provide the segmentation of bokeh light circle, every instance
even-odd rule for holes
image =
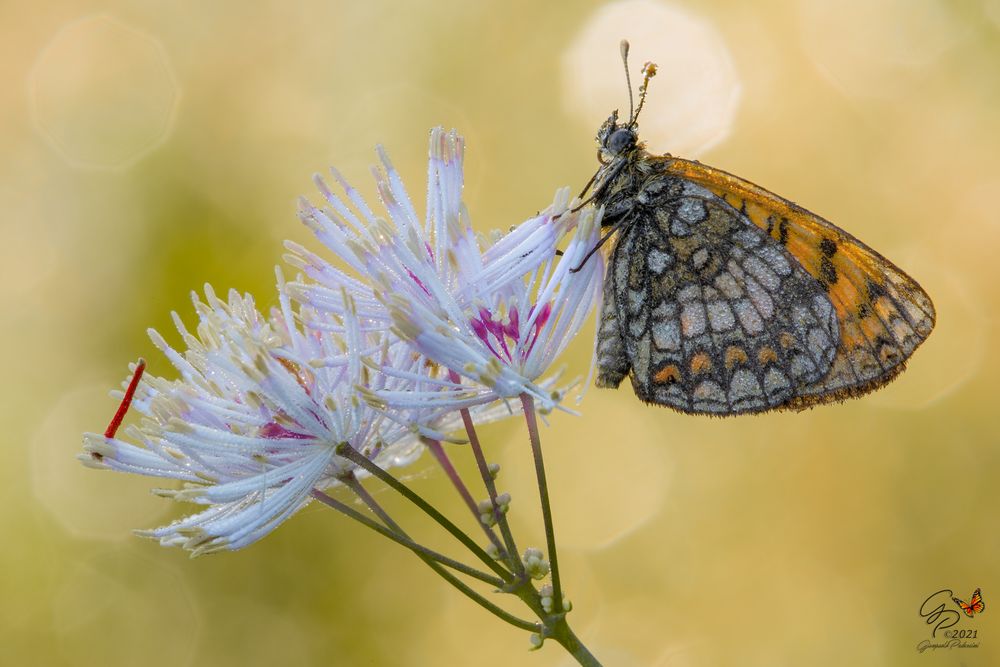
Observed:
[[[150,487],[157,485],[148,478],[86,468],[75,457],[82,452],[82,430],[87,428],[95,432],[102,432],[117,406],[114,400],[108,397],[110,387],[102,385],[85,385],[70,390],[55,400],[32,439],[30,451],[31,481],[35,497],[40,505],[48,510],[55,521],[70,535],[92,539],[119,540],[134,540],[131,530],[137,528],[149,528],[162,521],[173,504],[150,493]]]
[[[889,255],[904,260],[901,265],[921,267],[918,275],[934,301],[937,312],[935,330],[908,363],[908,369],[888,387],[875,393],[868,399],[872,405],[905,410],[923,410],[953,395],[983,370],[983,361],[987,350],[989,322],[980,307],[984,300],[973,286],[975,281],[967,276],[963,279],[953,271],[942,271],[930,252],[915,250]]]
[[[967,29],[949,4],[940,0],[882,0],[878,2],[855,0],[834,3],[827,0],[801,0],[799,4],[799,27],[797,31],[802,47],[819,72],[844,94],[850,96],[894,97],[904,83],[901,74],[922,70],[941,57],[963,37]]]
[[[658,65],[658,73],[650,84],[648,100],[640,118],[640,135],[654,153],[668,152],[694,158],[724,140],[731,130],[741,98],[741,82],[728,49],[720,34],[708,21],[680,7],[653,0],[625,0],[603,6],[591,15],[563,56],[563,97],[566,110],[594,133],[612,110],[618,109],[621,115],[627,115],[629,102],[618,46],[624,36],[631,44],[630,63],[633,87],[638,87],[639,71],[644,61],[652,61]]]
[[[553,512],[558,515],[558,544],[567,548],[600,549],[609,547],[638,529],[661,510],[670,482],[673,466],[664,447],[653,439],[641,435],[633,425],[643,423],[643,413],[648,414],[648,407],[636,400],[629,388],[625,387],[605,401],[612,406],[603,415],[589,411],[585,417],[554,415],[552,428],[541,431],[548,484],[555,504]],[[537,504],[538,490],[533,467],[525,464],[525,456],[530,462],[530,449],[525,433],[519,431],[503,449],[501,476],[497,483],[512,494],[517,503],[530,507]],[[559,439],[546,446],[547,433]]]
[[[61,653],[70,661],[66,664],[82,664],[79,657],[86,656],[85,664],[166,666],[181,667],[194,661],[202,621],[198,608],[185,581],[174,569],[145,556],[130,548],[118,548],[79,559],[63,573],[61,585],[53,599],[52,626],[54,638]]]
[[[41,51],[28,77],[29,104],[33,122],[42,136],[71,165],[82,168],[117,169],[129,166],[163,143],[171,131],[180,94],[180,89],[163,48],[155,38],[110,16],[102,15],[81,19],[64,26]]]

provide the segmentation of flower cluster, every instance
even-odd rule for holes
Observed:
[[[289,287],[294,297],[320,311],[337,312],[343,308],[343,295],[358,292],[359,314],[375,325],[384,324],[419,353],[448,369],[450,382],[432,394],[409,391],[381,396],[393,408],[432,402],[454,408],[482,404],[527,393],[535,397],[543,409],[552,409],[558,401],[540,380],[582,324],[598,296],[604,267],[601,257],[582,263],[597,241],[601,221],[589,210],[582,214],[569,211],[568,189],[559,191],[551,207],[505,234],[488,240],[473,232],[461,197],[463,141],[457,134],[435,130],[431,135],[426,219],[419,221],[396,171],[381,149],[382,170],[375,172],[379,195],[390,216],[388,220],[377,218],[361,196],[333,171],[357,214],[320,179],[316,179],[328,205],[324,211],[303,200],[300,216],[330,251],[352,271],[343,271],[297,244],[289,243],[287,260],[309,277],[310,282],[293,282]],[[557,246],[575,229],[561,258],[557,258]]]
[[[160,490],[162,495],[207,506],[203,511],[142,534],[199,553],[243,547],[259,539],[310,501],[314,492],[365,474],[339,452],[345,445],[383,469],[407,464],[422,453],[422,438],[446,439],[457,423],[456,409],[471,409],[480,421],[514,412],[503,400],[528,394],[541,411],[556,408],[563,394],[546,374],[598,300],[604,260],[598,255],[583,261],[598,240],[600,221],[592,209],[573,211],[566,191],[560,191],[551,206],[507,233],[484,237],[474,232],[461,197],[464,142],[455,132],[431,131],[426,216],[420,221],[399,176],[381,149],[376,184],[387,217],[377,216],[361,195],[334,172],[344,194],[339,196],[317,178],[325,204],[318,208],[303,199],[300,216],[327,249],[326,258],[289,242],[287,260],[303,274],[287,284],[278,270],[279,305],[266,317],[258,311],[251,296],[231,292],[225,302],[206,287],[204,300],[194,297],[198,328],[192,333],[174,316],[185,349],[178,351],[153,330],[150,337],[181,375],[177,381],[145,376],[139,384],[131,405],[146,418],[123,433],[86,434],[82,459],[89,466],[179,480],[181,488]]]

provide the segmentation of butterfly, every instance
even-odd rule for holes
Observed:
[[[599,169],[580,196],[603,208],[602,226],[609,229],[593,251],[613,236],[597,339],[597,386],[615,388],[628,376],[639,399],[687,413],[726,416],[806,407],[858,396],[883,386],[899,374],[912,353],[929,335],[935,323],[935,308],[925,291],[901,269],[848,233],[798,205],[737,176],[692,160],[648,153],[637,137],[637,119],[656,65],[646,63],[638,107],[632,108],[632,90],[628,74],[628,43],[623,40],[621,51],[629,87],[630,118],[621,123],[615,110],[597,134]]]
[[[977,588],[973,593],[968,604],[956,597],[952,597],[953,600],[967,616],[972,617],[977,613],[981,613],[985,608],[980,588]]]

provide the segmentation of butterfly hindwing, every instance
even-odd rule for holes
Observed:
[[[615,387],[631,365],[633,388],[641,399],[687,412],[723,415],[764,411],[794,401],[801,391],[826,376],[837,351],[840,331],[832,303],[820,285],[775,241],[721,198],[701,186],[664,175],[664,182],[646,188],[657,195],[624,222],[610,262],[598,348],[598,384]]]
[[[862,394],[884,385],[904,369],[906,360],[934,327],[935,311],[930,299],[917,283],[885,258],[833,224],[786,200],[745,180],[697,162],[670,157],[655,159],[664,172],[703,186],[743,213],[750,222],[783,247],[807,273],[820,284],[833,305],[840,324],[840,346],[829,373],[811,386],[803,389],[786,407],[801,407]]]

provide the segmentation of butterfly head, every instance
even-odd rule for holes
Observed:
[[[597,137],[599,149],[599,160],[605,164],[630,155],[639,145],[637,131],[637,119],[645,101],[646,93],[649,81],[656,73],[656,65],[652,63],[646,63],[643,68],[643,81],[639,89],[640,99],[638,107],[634,107],[627,59],[629,50],[629,43],[625,40],[621,41],[621,54],[624,66],[629,93],[630,105],[630,114],[627,122],[619,124],[618,111],[614,111],[600,128]]]
[[[638,140],[635,125],[618,125],[618,113],[616,109],[600,128],[597,138],[602,160],[606,162],[625,156],[636,147]]]

